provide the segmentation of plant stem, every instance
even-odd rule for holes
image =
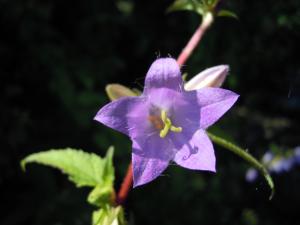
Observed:
[[[207,134],[213,142],[231,151],[250,163],[251,165],[261,172],[261,173],[265,178],[267,182],[271,189],[271,194],[269,198],[271,200],[274,194],[274,184],[272,179],[269,173],[265,167],[255,158],[249,153],[241,148],[228,141],[223,139],[208,132],[207,133]]]
[[[122,183],[116,199],[116,204],[118,205],[123,205],[128,195],[131,188],[132,188],[133,178],[132,167],[132,163],[130,163],[128,167],[127,172],[124,179]]]
[[[203,17],[202,22],[193,35],[185,47],[180,54],[177,60],[177,63],[181,66],[185,63],[199,43],[202,37],[208,28],[209,28],[213,21],[213,17],[212,13],[208,12]]]

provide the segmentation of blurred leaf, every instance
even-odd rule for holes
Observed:
[[[138,96],[142,94],[141,90],[134,88],[131,90],[136,94],[134,95]]]
[[[124,217],[124,212],[122,207],[120,206],[116,207],[112,207],[106,206],[106,207],[99,209],[101,210],[94,211],[92,218],[93,223],[91,224],[96,225],[125,225],[127,224]]]
[[[220,0],[176,0],[167,10],[167,12],[180,11],[184,10],[193,11],[203,16],[204,15],[207,13],[211,12],[212,13],[217,5],[219,1]]]
[[[93,186],[108,185],[112,186],[114,179],[114,169],[112,163],[113,147],[110,147],[105,158],[102,158],[97,155],[93,153],[87,153],[81,150],[77,150],[69,148],[65,149],[58,149],[41,152],[32,154],[28,156],[21,161],[21,165],[24,170],[27,163],[36,163],[45,165],[53,167],[59,169],[64,173],[68,175],[70,180],[75,183],[77,187],[88,186]]]
[[[116,5],[119,10],[124,14],[129,15],[133,12],[134,7],[134,3],[130,1],[126,0],[127,1],[121,0],[120,0],[116,2]]]
[[[114,100],[118,99],[122,97],[131,96],[136,96],[136,93],[130,89],[125,86],[118,84],[108,84],[105,89],[107,94],[110,99],[110,100]]]
[[[254,210],[250,209],[244,209],[242,213],[242,222],[243,220],[244,224],[249,225],[257,225],[258,223],[258,218]]]
[[[193,11],[201,15],[205,14],[204,13],[203,6],[199,1],[195,0],[176,0],[167,10],[167,12],[181,11],[185,10],[189,11]]]
[[[219,12],[218,10],[217,16],[222,17],[231,17],[237,19],[238,19],[238,17],[234,12],[227,10],[220,10]]]

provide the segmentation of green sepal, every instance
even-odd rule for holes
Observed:
[[[171,4],[172,5],[168,7],[167,12],[182,11],[192,11],[202,16],[203,16],[207,13],[213,13],[215,9],[215,8],[220,0],[176,0]]]
[[[187,81],[188,72],[187,74],[186,72],[182,74],[182,79],[185,84]]]
[[[134,91],[127,87],[120,84],[110,84],[106,86],[105,90],[108,96],[111,101],[118,99],[122,97],[134,96],[138,95]]]
[[[92,224],[95,225],[125,225],[127,224],[125,219],[124,212],[123,208],[120,206],[114,207],[107,205],[106,206],[98,210],[93,212],[92,219]]]
[[[110,147],[105,158],[101,158],[101,157],[93,153],[89,153],[79,150],[69,148],[63,149],[55,149],[31,154],[25,158],[21,162],[21,166],[24,171],[27,164],[30,163],[36,163],[52,167],[60,170],[64,173],[68,175],[69,180],[73,182],[77,187],[88,186],[93,187],[101,185],[113,185],[114,177],[114,169],[112,164],[113,148],[114,147]]]
[[[171,12],[180,11],[191,11],[195,12],[200,15],[203,15],[204,13],[203,4],[196,0],[177,0],[174,2],[168,7],[167,12],[167,13]]]
[[[132,91],[136,96],[138,96],[142,94],[141,90],[137,89],[138,88],[133,88]]]
[[[229,10],[221,10],[217,12],[217,16],[220,17],[229,17],[233,18],[238,19],[238,16],[233,12]]]

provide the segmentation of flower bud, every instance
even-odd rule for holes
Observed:
[[[213,67],[212,67],[205,70],[201,72],[195,76],[185,84],[184,88],[188,91],[195,90],[205,87],[220,87],[223,83],[227,75],[229,70],[229,66],[227,65],[221,65]]]

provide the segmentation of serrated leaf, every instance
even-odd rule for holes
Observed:
[[[127,224],[125,220],[123,208],[121,206],[115,207],[105,206],[107,207],[104,207],[99,210],[93,212],[92,219],[92,224],[95,225],[125,225]]]
[[[234,12],[227,10],[220,10],[219,12],[218,10],[217,16],[222,17],[229,17],[233,18],[238,19],[238,17]]]
[[[79,150],[69,148],[63,149],[55,149],[32,154],[28,156],[21,161],[21,166],[25,171],[25,166],[29,163],[36,163],[53,167],[59,169],[64,173],[68,175],[70,180],[75,183],[77,187],[88,186],[94,187],[98,185],[108,185],[112,186],[114,179],[114,169],[112,164],[113,148],[114,147],[110,147],[105,158],[102,158],[97,155],[93,153],[89,153]]]

